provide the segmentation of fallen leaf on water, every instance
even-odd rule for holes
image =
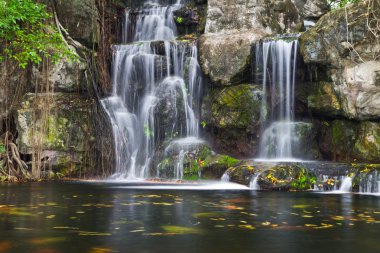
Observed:
[[[12,243],[8,241],[2,241],[4,242],[0,242],[0,253],[4,253],[8,251],[12,246]]]
[[[112,236],[112,234],[110,233],[93,232],[89,231],[79,231],[79,235],[82,236]]]
[[[304,209],[312,206],[310,205],[293,205],[292,208],[299,209]]]
[[[240,225],[237,227],[242,228],[253,230],[256,228],[251,225]]]
[[[228,205],[226,206],[221,206],[224,208],[228,210],[244,210],[244,208],[233,205]]]
[[[174,226],[162,226],[162,227],[165,232],[179,234],[200,234],[203,232],[199,229],[194,227],[190,227]]]
[[[153,202],[153,205],[157,205],[170,206],[175,205],[173,203],[161,202]]]
[[[37,245],[44,244],[50,244],[59,242],[66,241],[66,238],[64,237],[52,237],[50,238],[39,238],[31,239],[29,242],[33,244],[39,244]]]
[[[107,253],[118,252],[120,251],[115,251],[111,249],[107,248],[94,247],[90,249],[89,253]]]

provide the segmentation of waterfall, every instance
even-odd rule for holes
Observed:
[[[160,6],[157,1],[147,1],[142,9],[136,12],[125,11],[122,40],[126,44],[113,46],[112,78],[112,96],[106,98],[101,101],[110,118],[113,127],[116,162],[116,172],[113,178],[128,179],[146,178],[159,173],[150,172],[155,153],[162,144],[176,139],[192,137],[197,138],[199,134],[199,115],[202,86],[197,47],[194,43],[184,43],[175,41],[177,31],[173,16],[173,12],[182,6],[178,0],[174,5]],[[186,151],[180,150],[175,177],[179,179],[183,177],[183,162]]]
[[[294,134],[295,130],[294,114],[295,90],[295,80],[297,59],[298,43],[298,39],[285,38],[283,39],[267,40],[256,45],[256,64],[263,74],[262,78],[263,92],[262,107],[261,111],[262,133],[260,144],[260,158],[265,159],[280,159],[287,160],[293,158],[292,150],[294,143],[298,141]],[[268,116],[266,111],[270,111]]]
[[[351,192],[352,186],[352,178],[348,176],[346,177],[344,177],[342,181],[341,185],[339,189],[339,193],[340,192],[344,193]]]
[[[221,181],[224,182],[230,182],[230,176],[226,173],[224,173],[221,178]]]
[[[250,183],[249,188],[251,188],[253,190],[261,190],[261,189],[258,183],[258,180],[261,174],[262,173],[257,173],[259,174],[254,175],[251,180]]]

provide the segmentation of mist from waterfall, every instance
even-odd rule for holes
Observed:
[[[293,160],[293,147],[298,140],[294,133],[296,125],[294,121],[295,87],[295,81],[297,61],[298,42],[297,38],[280,38],[272,40],[266,40],[256,45],[256,65],[262,72],[262,81],[263,95],[261,113],[262,131],[260,142],[260,148],[259,159]]]
[[[102,103],[110,118],[113,126],[116,162],[116,172],[113,178],[120,179],[141,179],[157,175],[157,172],[150,172],[155,153],[164,143],[179,139],[192,137],[196,140],[199,134],[199,115],[202,86],[201,72],[198,62],[198,52],[195,44],[184,43],[175,41],[177,31],[173,16],[173,12],[181,7],[180,1],[168,6],[160,6],[158,1],[147,1],[142,9],[137,12],[125,11],[125,17],[122,40],[126,44],[113,46],[112,83],[112,96],[103,99]],[[184,171],[176,171],[176,177],[181,178]],[[186,151],[180,152],[182,158]]]

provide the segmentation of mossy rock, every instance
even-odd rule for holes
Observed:
[[[202,169],[202,178],[205,179],[220,179],[225,172],[230,168],[240,163],[240,160],[234,158],[226,155],[222,155],[218,154],[219,155],[212,155],[207,157],[205,161],[205,163]]]
[[[222,129],[234,128],[241,129],[246,129],[250,127],[258,127],[260,123],[262,92],[257,85],[242,84],[241,85],[215,90],[212,95],[211,114],[211,119],[203,119],[207,122],[212,125]]]
[[[371,122],[364,122],[359,125],[358,130],[358,134],[356,142],[353,149],[353,156],[358,159],[368,162],[373,162],[380,163],[380,124]]]
[[[339,98],[334,90],[333,83],[327,82],[320,82],[311,94],[307,97],[308,106],[310,109],[318,113],[331,116],[342,115],[342,109],[340,103]]]

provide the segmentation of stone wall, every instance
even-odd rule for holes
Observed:
[[[368,24],[372,23],[371,19],[380,15],[380,7],[378,2],[370,1],[375,5],[368,8],[369,1],[365,0],[341,9],[333,11],[322,17],[315,27],[304,33],[301,37],[301,51],[309,72],[306,76],[310,78],[304,83],[307,91],[307,106],[316,117],[322,118],[320,141],[321,150],[328,159],[347,161],[380,162],[378,156],[380,149],[380,130],[378,121],[380,120],[380,41],[369,29]],[[375,31],[378,35],[380,31]]]

